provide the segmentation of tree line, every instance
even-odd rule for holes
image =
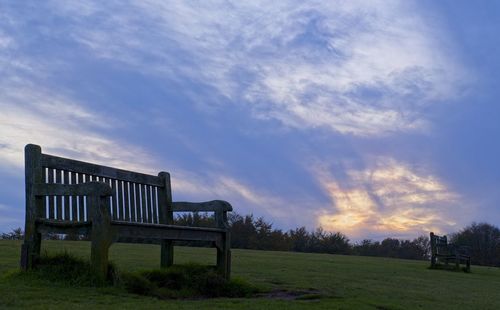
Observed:
[[[428,236],[420,236],[412,240],[407,240],[392,238],[387,238],[381,241],[366,239],[359,242],[351,243],[348,237],[340,232],[326,232],[321,227],[309,232],[305,227],[301,227],[285,231],[273,227],[272,223],[267,221],[262,217],[256,218],[252,215],[242,215],[235,213],[231,213],[228,219],[231,236],[231,248],[264,250],[287,251],[352,255],[387,257],[407,259],[428,260],[430,256],[430,242]],[[486,223],[474,223],[449,236],[450,243],[460,246],[465,246],[470,249],[472,264],[492,266],[500,266],[500,228]],[[177,216],[175,220],[175,224],[189,226],[215,227],[214,217],[204,213],[185,213]],[[85,236],[51,234],[44,237],[50,239],[85,240],[89,238]],[[0,239],[23,239],[23,231],[19,228],[7,233],[0,234]],[[204,246],[204,242],[179,242],[180,245],[187,245]]]

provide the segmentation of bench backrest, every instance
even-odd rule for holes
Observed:
[[[166,172],[162,172],[155,176],[64,158],[41,153],[41,148],[36,145],[27,145],[25,149],[27,200],[36,201],[36,210],[32,210],[37,218],[65,221],[83,222],[89,220],[86,198],[85,196],[47,196],[30,199],[28,187],[33,183],[79,184],[92,181],[99,181],[107,184],[113,189],[113,194],[110,198],[110,215],[113,220],[144,223],[171,223],[172,215],[172,205],[170,181],[170,175]]]
[[[441,236],[435,235],[432,231],[430,234],[430,238],[431,250],[432,254],[449,254],[449,250],[447,236]]]

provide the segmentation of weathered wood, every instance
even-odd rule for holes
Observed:
[[[123,182],[120,180],[118,180],[117,183],[117,211],[118,209],[117,219],[124,219],[124,209],[123,190]]]
[[[36,219],[40,216],[39,211],[42,206],[42,197],[36,197],[33,193],[33,184],[43,182],[42,166],[40,165],[41,149],[39,146],[29,144],[25,148],[25,185],[26,203],[25,226],[25,236],[20,265],[24,271],[33,267],[37,257],[40,255],[40,248],[41,236],[36,230]]]
[[[64,196],[66,197],[63,197],[64,218],[64,220],[68,221],[71,220],[70,213],[70,209],[69,196]],[[67,170],[63,171],[63,183],[65,184],[69,184],[69,171],[65,171]]]
[[[57,196],[55,197],[56,201],[55,203],[56,205],[56,212],[55,210],[56,215],[56,219],[62,220],[63,219],[62,212],[63,208],[62,207],[62,198],[61,196]],[[61,170],[55,170],[55,183],[60,184],[62,184]]]
[[[229,231],[227,231],[223,234],[221,242],[216,246],[217,250],[217,266],[218,272],[228,279],[230,274],[230,261],[231,257],[230,246],[230,238]]]
[[[174,240],[206,241],[215,245],[217,249],[217,268],[224,276],[229,277],[230,265],[229,231],[227,225],[227,212],[233,209],[226,201],[213,201],[198,203],[172,203],[170,175],[164,171],[154,176],[42,154],[40,147],[27,145],[26,150],[26,215],[26,239],[21,251],[21,266],[25,269],[33,267],[34,257],[39,256],[41,233],[62,233],[91,234],[91,260],[94,271],[102,278],[106,276],[109,246],[114,242],[140,242],[144,243],[159,242],[161,246],[161,267],[173,265],[173,244]],[[191,212],[196,211],[214,211],[218,228],[192,227],[173,225],[173,211]]]
[[[158,215],[157,196],[157,187],[152,186],[151,190],[152,196],[152,202],[153,218],[153,222],[155,223],[159,223],[158,219]]]
[[[72,185],[60,184],[55,184],[37,183],[33,184],[33,195],[38,196],[44,196],[49,195],[60,196],[83,195],[92,195],[94,194],[99,195],[108,196],[112,194],[112,189],[106,183],[100,182],[88,182],[90,183],[76,184]]]
[[[48,212],[47,213],[48,201],[48,197],[42,197],[42,209],[38,211],[40,212],[39,215],[40,218],[47,218]],[[43,167],[42,168],[42,182],[46,183],[47,179],[47,169]]]
[[[49,203],[49,214],[48,218],[53,219],[55,219],[55,198],[54,196],[50,196],[48,197]],[[54,176],[55,174],[54,169],[49,168],[48,171],[48,184],[53,184],[54,182]]]
[[[232,211],[232,206],[228,202],[220,200],[212,200],[214,201],[202,202],[198,203],[188,202],[172,202],[172,210],[175,212],[221,212]]]
[[[159,222],[161,224],[173,224],[172,202],[172,198],[170,184],[170,174],[167,172],[159,172],[158,177],[163,181],[163,186],[158,187],[158,201],[160,202],[158,206]],[[165,239],[160,242],[161,250],[161,267],[165,268],[173,265],[174,259],[174,252],[173,241]]]
[[[124,182],[124,199],[125,205],[124,203],[125,209],[125,219],[126,221],[130,221],[131,219],[131,212],[130,195],[130,190],[129,186],[130,186],[129,182]]]
[[[63,158],[51,155],[43,154],[42,157],[42,165],[45,167],[60,169],[75,172],[115,179],[157,186],[162,186],[161,180],[156,176],[149,175],[100,165],[80,161],[71,159]]]
[[[86,220],[85,215],[85,199],[84,195],[78,195],[78,207],[79,221],[84,221]],[[78,179],[77,177],[78,183],[78,184],[82,184],[85,182],[84,179],[84,174],[82,173],[78,173]]]
[[[147,207],[148,223],[155,223],[153,222],[152,209],[151,190],[151,186],[147,185],[146,186],[146,197]]]
[[[136,208],[135,187],[135,183],[129,183],[130,210],[130,219],[132,222],[136,222],[137,221],[136,216]]]
[[[108,260],[109,248],[111,245],[114,237],[111,226],[109,199],[105,196],[99,195],[91,195],[89,198],[89,215],[92,223],[91,236],[91,264],[94,271],[102,280],[106,279],[108,270]]]
[[[118,208],[117,189],[117,180],[113,179],[111,179],[113,195],[111,196],[112,204],[112,218],[114,219],[118,219],[118,215],[119,206]]]
[[[71,195],[70,198],[72,218],[73,221],[78,221],[78,207],[77,202],[78,198],[77,195]],[[76,173],[72,172],[70,174],[70,184],[72,185],[76,185],[77,183],[77,177]]]
[[[205,241],[221,241],[221,234],[225,231],[215,228],[193,227],[172,225],[168,225],[145,223],[137,223],[122,221],[112,221],[111,224],[117,231],[117,236],[140,238],[156,239],[161,240],[165,239],[194,241],[198,240]]]
[[[146,189],[146,185],[142,184],[141,185],[140,187],[141,191],[141,199],[142,217],[142,221],[143,223],[147,223],[148,222],[147,211],[147,203],[146,194],[147,196]]]
[[[139,185],[138,183],[134,183],[135,200],[136,214],[136,222],[142,222],[141,203],[141,198]]]

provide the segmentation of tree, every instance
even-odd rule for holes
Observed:
[[[20,228],[15,228],[17,229],[12,229],[12,231],[8,233],[3,233],[0,235],[0,239],[9,240],[20,240],[24,239],[24,233],[22,229]]]
[[[453,244],[470,248],[471,260],[473,264],[493,266],[500,266],[500,230],[495,226],[485,223],[473,223],[466,227],[459,232],[452,235],[451,236],[450,240]]]
[[[310,237],[309,234],[304,226],[302,226],[302,227],[291,230],[288,233],[290,245],[290,251],[306,252],[308,249],[310,241]]]

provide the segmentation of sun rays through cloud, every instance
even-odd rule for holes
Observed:
[[[359,238],[369,231],[379,235],[402,236],[407,237],[425,233],[429,231],[443,232],[457,224],[453,219],[454,212],[464,212],[463,208],[457,210],[457,203],[460,199],[459,195],[453,192],[444,184],[435,177],[424,172],[415,171],[409,166],[390,158],[377,158],[373,167],[361,170],[351,169],[347,171],[347,180],[339,182],[331,174],[327,173],[328,169],[316,169],[315,174],[325,193],[330,197],[332,205],[331,209],[324,209],[319,212],[318,223],[327,230],[340,231],[345,231],[351,236]]]

